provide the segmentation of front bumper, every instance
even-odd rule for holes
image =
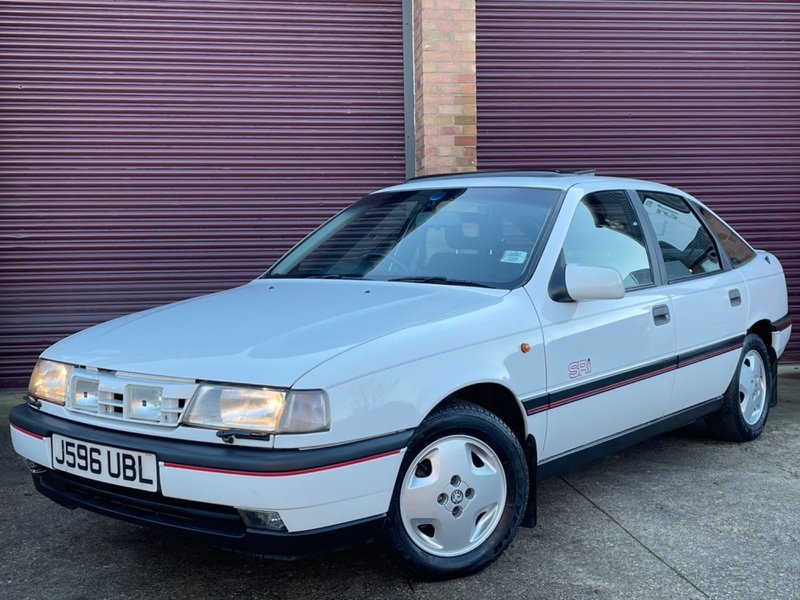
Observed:
[[[224,507],[193,502],[177,502],[161,497],[148,497],[134,490],[113,489],[109,486],[47,469],[45,473],[34,473],[33,478],[36,489],[57,503],[70,509],[81,508],[133,523],[172,532],[176,532],[209,544],[275,559],[296,559],[331,552],[374,540],[381,533],[385,519],[385,514],[339,525],[292,533],[251,529],[245,526],[236,510]]]
[[[139,524],[179,532],[216,545],[278,558],[295,558],[338,549],[373,539],[381,530],[403,453],[412,432],[403,432],[329,448],[305,450],[281,450],[183,441],[139,435],[86,425],[45,414],[23,404],[13,409],[9,417],[14,448],[20,455],[39,466],[32,475],[38,491],[70,509],[79,507]],[[158,462],[158,488],[156,492],[128,489],[52,469],[51,439],[53,434],[116,448],[155,454]],[[280,532],[247,528],[236,509],[279,511],[288,531]]]

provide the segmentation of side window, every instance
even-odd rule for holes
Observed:
[[[673,281],[720,270],[721,266],[715,245],[709,232],[691,210],[685,199],[676,195],[662,192],[638,191],[639,196],[654,228],[665,263],[668,280]]]
[[[599,192],[585,196],[579,204],[574,215],[563,246],[564,257],[567,263],[614,268],[619,272],[627,289],[653,284],[652,270],[645,246],[644,236],[641,225],[626,193],[620,190]]]
[[[700,207],[700,212],[716,235],[722,245],[730,258],[734,268],[747,262],[756,256],[755,252],[752,249],[745,241],[716,215],[705,207]]]

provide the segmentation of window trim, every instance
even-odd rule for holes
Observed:
[[[654,285],[663,286],[669,284],[664,259],[659,246],[657,236],[651,221],[636,190],[629,189],[625,190],[637,216],[642,224],[645,237],[646,246],[653,271]]]

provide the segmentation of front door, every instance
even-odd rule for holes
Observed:
[[[641,221],[627,193],[622,190],[587,193],[577,204],[564,239],[559,260],[566,264],[611,267],[620,273],[626,288],[625,298],[563,302],[541,293],[541,286],[529,289],[543,322],[549,400],[547,435],[541,460],[548,461],[638,427],[662,417],[672,392],[675,364],[675,331],[672,301],[656,280]]]

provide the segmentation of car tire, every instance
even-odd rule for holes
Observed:
[[[412,437],[403,460],[393,494],[387,522],[387,535],[390,548],[403,565],[416,574],[431,579],[443,579],[467,575],[483,569],[500,556],[513,540],[524,516],[529,492],[528,466],[520,443],[506,424],[492,412],[468,402],[454,401],[436,410],[425,419]]]
[[[757,335],[750,333],[745,338],[739,362],[731,382],[724,395],[721,409],[707,418],[707,426],[714,436],[723,440],[737,442],[746,442],[754,439],[760,435],[765,427],[775,383],[770,365],[769,353],[762,339]]]

